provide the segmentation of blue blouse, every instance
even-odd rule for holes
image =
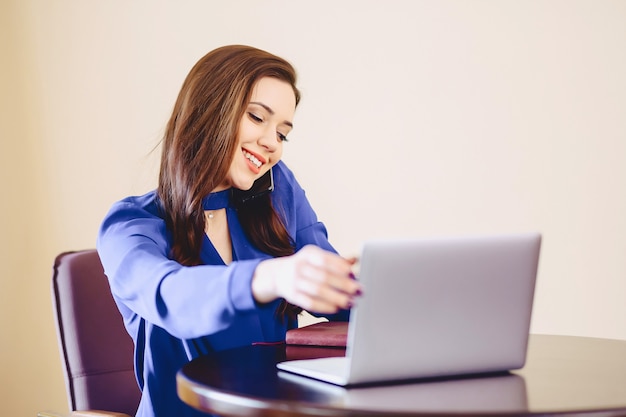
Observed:
[[[258,262],[272,257],[254,247],[245,235],[230,199],[230,189],[208,195],[203,202],[206,210],[225,208],[232,242],[233,261],[227,266],[205,234],[200,256],[205,265],[186,267],[169,258],[170,240],[164,220],[159,215],[155,190],[141,196],[126,198],[114,204],[102,223],[97,242],[98,251],[116,303],[123,317],[125,325],[135,344],[135,372],[142,394],[141,402],[136,415],[144,417],[161,416],[165,417],[206,416],[185,405],[176,395],[175,374],[189,360],[207,353],[256,343],[284,341],[286,330],[298,326],[296,321],[277,318],[274,313],[281,300],[262,305],[256,304],[251,291],[251,279]],[[271,196],[274,206],[282,217],[288,232],[295,242],[296,251],[309,243],[328,250],[335,251],[328,241],[325,226],[319,222],[302,189],[291,172],[282,161],[273,167],[275,188]],[[347,320],[349,311],[342,311],[328,317],[332,320]]]

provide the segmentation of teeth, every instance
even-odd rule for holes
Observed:
[[[249,160],[259,169],[262,164],[255,156],[248,152],[244,150],[243,152],[245,157]]]

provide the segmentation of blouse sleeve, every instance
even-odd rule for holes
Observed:
[[[231,262],[228,266],[208,265],[186,267],[168,258],[167,234],[164,220],[153,214],[135,200],[127,199],[115,204],[104,220],[98,236],[97,248],[114,296],[132,311],[176,337],[183,339],[190,339],[214,333],[228,327],[236,314],[251,314],[256,307],[250,288],[253,273],[260,259]]]

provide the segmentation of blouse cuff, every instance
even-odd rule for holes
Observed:
[[[250,260],[237,261],[237,273],[232,276],[231,278],[229,291],[232,304],[236,311],[249,311],[258,307],[252,293],[252,279],[257,266],[263,259],[254,259]]]

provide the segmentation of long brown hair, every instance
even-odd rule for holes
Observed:
[[[263,77],[273,77],[289,83],[293,88],[297,106],[301,96],[296,86],[296,71],[286,60],[250,46],[233,45],[222,47],[209,52],[194,65],[183,84],[164,134],[160,173],[157,191],[166,225],[172,239],[170,256],[181,264],[189,266],[201,264],[200,254],[205,228],[205,219],[202,199],[224,181],[236,151],[239,122],[244,115],[256,82]],[[237,210],[243,227],[252,243],[262,251],[274,256],[286,256],[294,253],[293,242],[269,198],[265,196]],[[292,316],[301,310],[284,302],[280,312]]]

